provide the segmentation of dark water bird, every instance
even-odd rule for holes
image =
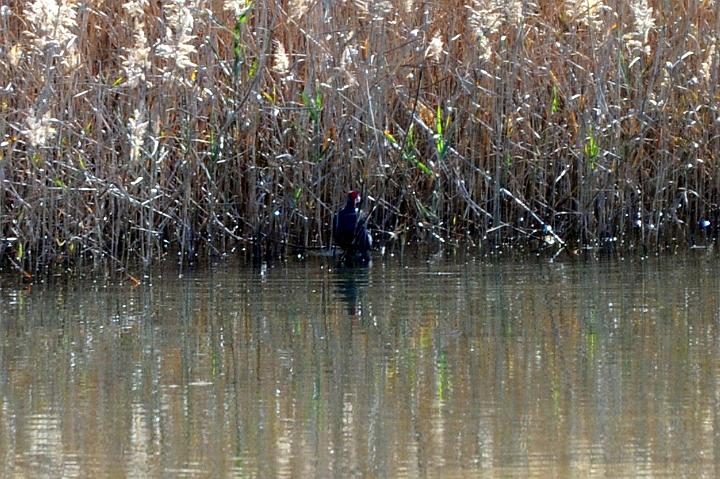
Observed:
[[[348,193],[347,200],[344,208],[335,215],[333,222],[333,235],[335,244],[343,250],[342,260],[349,263],[360,262],[368,262],[370,259],[370,252],[372,245],[372,238],[367,228],[367,217],[362,218],[359,208],[362,198],[359,192],[353,190]]]

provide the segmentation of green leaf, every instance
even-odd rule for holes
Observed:
[[[236,27],[237,25],[238,24],[243,24],[247,23],[250,14],[253,8],[253,2],[248,2],[246,6],[238,15],[236,21]]]
[[[444,129],[442,118],[442,111],[439,106],[436,109],[435,123],[436,131],[435,136],[435,145],[437,154],[439,159],[442,160],[445,158],[447,152],[448,146],[446,140],[443,135]],[[445,126],[449,126],[449,116],[448,121]]]
[[[598,144],[594,136],[592,129],[591,128],[588,138],[584,147],[584,152],[586,157],[589,161],[591,171],[595,171],[597,168],[597,159],[600,153],[600,149]]]
[[[413,129],[413,125],[411,125],[408,131],[403,150],[401,153],[401,158],[419,169],[424,173],[432,177],[433,173],[432,170],[425,164],[417,159],[415,152],[415,143]],[[388,129],[383,132],[385,139],[395,147],[400,148],[400,143]]]
[[[598,144],[593,134],[592,130],[590,130],[590,133],[584,147],[584,152],[587,158],[591,159],[595,159],[599,155],[600,149]]]
[[[435,121],[436,125],[436,131],[438,135],[442,135],[443,133],[442,115],[442,111],[439,106],[437,106],[436,111]]]
[[[419,161],[415,161],[416,165],[421,171],[429,176],[432,176],[432,170],[429,168],[423,163]]]
[[[255,75],[257,71],[258,65],[258,60],[254,58],[250,66],[250,68],[248,74],[250,78],[253,78]]]
[[[557,113],[560,109],[560,98],[558,92],[557,86],[553,86],[552,89],[551,109],[551,113]]]
[[[414,128],[413,130],[414,124],[411,124],[408,130],[406,144],[407,142],[407,148],[411,149],[415,149],[415,145]]]
[[[397,146],[398,146],[398,142],[392,134],[387,130],[385,130],[384,133],[385,138],[394,145]]]

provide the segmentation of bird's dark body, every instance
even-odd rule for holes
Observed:
[[[356,200],[357,194],[353,195],[352,191],[344,208],[335,215],[333,222],[333,233],[335,244],[343,250],[343,255],[341,259],[346,263],[359,263],[368,262],[370,258],[370,250],[372,246],[372,239],[367,229],[365,219],[361,218],[358,208],[355,206],[360,200]]]

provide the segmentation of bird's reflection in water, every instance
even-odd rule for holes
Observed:
[[[336,293],[340,300],[345,304],[348,315],[355,316],[362,316],[366,289],[369,284],[369,265],[362,267],[354,267],[338,266],[335,270],[336,277],[334,282]]]

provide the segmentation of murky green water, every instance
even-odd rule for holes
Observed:
[[[720,274],[716,258],[699,255],[659,260],[549,263],[545,261],[434,263],[420,261],[377,263],[368,271],[336,271],[319,261],[258,269],[224,266],[210,271],[156,274],[148,285],[80,281],[50,286],[5,286],[0,291],[0,477],[26,477],[350,477],[718,477],[720,461]]]

